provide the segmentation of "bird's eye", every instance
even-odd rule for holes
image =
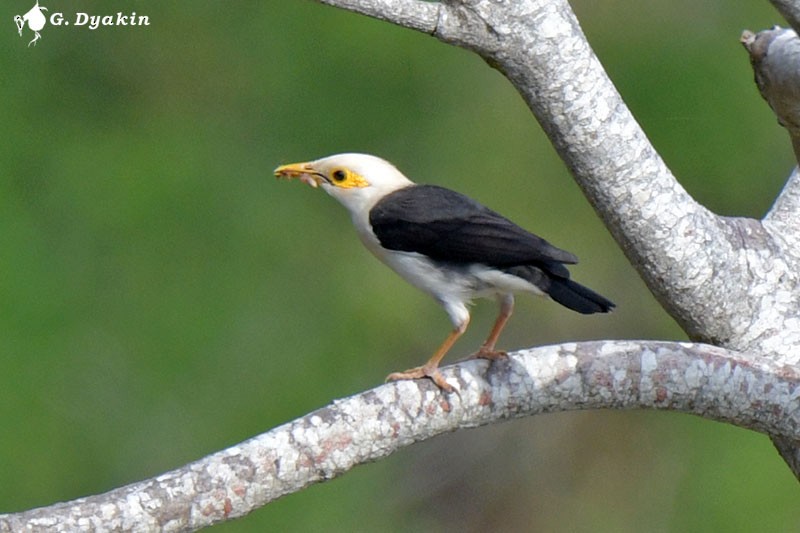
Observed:
[[[333,170],[328,173],[328,182],[332,185],[339,189],[347,189],[367,187],[369,184],[362,176],[345,167],[341,167]]]

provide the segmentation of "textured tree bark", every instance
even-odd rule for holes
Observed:
[[[443,433],[546,412],[596,408],[677,410],[792,439],[800,438],[800,412],[797,394],[800,375],[795,369],[709,345],[647,341],[598,341],[532,348],[513,354],[507,359],[494,362],[475,360],[443,369],[446,378],[458,389],[458,394],[445,395],[428,380],[394,382],[335,402],[264,434],[157,477],[91,497],[11,515],[0,515],[0,532],[23,531],[191,531],[243,515],[275,499],[300,490],[309,485],[337,477],[357,465],[378,460],[406,446]]]
[[[755,34],[746,30],[742,35],[741,40],[749,54],[754,71],[755,81],[761,94],[775,113],[779,123],[787,129],[796,158],[800,161],[800,41],[795,30],[776,28]],[[773,240],[780,248],[780,252],[772,257],[778,256],[786,262],[787,267],[796,273],[800,270],[800,179],[796,168],[771,209],[762,222],[764,229],[772,234]],[[800,441],[773,436],[773,442],[796,476],[800,478]],[[796,27],[799,8],[798,3],[774,2],[781,12],[786,12],[788,20]],[[797,283],[793,286],[795,298],[788,309],[774,308],[791,322],[798,323]],[[786,349],[792,349],[796,344],[797,331],[768,335],[775,338],[773,342],[785,342]],[[795,336],[794,344],[786,335]],[[797,365],[797,359],[786,362]]]
[[[0,516],[0,531],[92,529],[98,531],[188,531],[242,515],[274,499],[344,473],[357,464],[378,460],[405,446],[444,432],[542,412],[596,408],[646,408],[679,410],[768,433],[796,476],[800,476],[800,419],[798,367],[800,356],[800,178],[795,171],[763,220],[717,216],[694,200],[675,179],[623,102],[591,48],[566,0],[442,0],[319,0],[429,34],[446,43],[472,50],[504,74],[520,93],[600,216],[658,300],[698,344],[620,341],[603,341],[533,348],[491,365],[477,360],[446,369],[446,376],[460,392],[446,396],[426,381],[391,383],[340,401],[248,441],[161,476],[99,495],[16,514]],[[788,131],[796,154],[800,152],[800,41],[791,30],[774,29],[757,34],[745,32],[741,39],[751,57],[759,90]],[[800,0],[771,0],[793,27],[800,28]]]

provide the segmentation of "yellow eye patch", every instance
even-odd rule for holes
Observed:
[[[345,168],[337,168],[330,172],[329,177],[332,185],[342,188],[361,188],[369,186],[369,184],[365,178],[358,174]]]

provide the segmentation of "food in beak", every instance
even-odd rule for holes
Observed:
[[[302,168],[297,165],[283,165],[285,166],[280,166],[274,170],[274,175],[279,179],[291,179],[295,178],[315,189],[321,184],[321,178],[317,175]]]

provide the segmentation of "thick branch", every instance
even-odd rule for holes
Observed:
[[[764,239],[759,227],[747,232],[744,223],[738,222],[751,253],[746,256],[753,272],[762,280],[773,278],[766,283],[751,283],[751,295],[760,292],[762,296],[759,300],[751,300],[751,312],[741,314],[740,321],[744,334],[740,335],[738,347],[746,346],[764,353],[770,352],[787,363],[797,364],[800,344],[800,320],[797,315],[800,304],[800,223],[800,175],[795,168],[771,209],[764,218],[762,228],[769,234],[769,239]],[[800,40],[794,30],[777,27],[756,33],[744,31],[741,40],[749,54],[757,86],[761,94],[789,134],[796,157],[800,160]],[[800,449],[786,442],[775,440],[776,444],[796,475],[800,478]]]
[[[396,382],[341,400],[269,432],[166,474],[102,494],[25,512],[0,516],[0,532],[85,530],[110,531],[190,531],[245,514],[273,500],[313,484],[340,476],[355,466],[383,458],[404,447],[442,433],[545,412],[603,408],[644,408],[682,411],[792,439],[800,439],[800,410],[797,405],[800,379],[797,370],[707,345],[644,341],[600,341],[533,348],[496,362],[472,361],[444,369],[446,378],[458,387],[459,394],[445,395],[427,380]]]

